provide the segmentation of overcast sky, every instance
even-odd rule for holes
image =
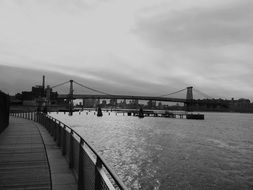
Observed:
[[[57,72],[56,76],[68,80],[74,76],[87,85],[94,85],[102,90],[115,93],[144,94],[160,95],[182,89],[190,85],[212,97],[231,98],[237,98],[244,97],[253,100],[253,1],[249,0],[162,0],[0,0],[0,62],[1,88],[12,93],[16,83],[20,89],[23,80],[25,88],[29,88],[25,82],[40,80],[41,76],[36,76],[32,73],[37,71],[47,73],[46,71]],[[14,67],[21,68],[19,78],[12,76]],[[3,66],[12,66],[12,72],[8,73],[8,69]],[[31,73],[21,74],[25,69]]]

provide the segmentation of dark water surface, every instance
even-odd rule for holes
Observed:
[[[253,189],[253,114],[225,113],[206,113],[203,121],[180,119],[156,118],[148,117],[141,119],[134,117],[125,116],[105,113],[103,117],[96,117],[91,111],[87,116],[85,111],[80,114],[76,113],[71,117],[67,115],[52,113],[51,115],[70,126],[80,134],[91,144],[98,150],[105,159],[114,169],[118,175],[130,189],[220,189]]]

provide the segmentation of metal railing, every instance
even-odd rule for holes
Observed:
[[[17,117],[25,118],[39,123],[45,127],[54,139],[59,147],[61,148],[62,154],[65,157],[69,164],[69,168],[73,170],[76,177],[78,181],[78,190],[105,190],[111,190],[115,189],[126,190],[127,188],[114,172],[111,168],[92,146],[85,141],[80,135],[68,126],[56,119],[48,115],[42,113],[30,112],[24,113],[10,113],[10,115]]]

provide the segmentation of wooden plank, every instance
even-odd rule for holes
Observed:
[[[68,167],[68,163],[62,155],[61,150],[56,144],[53,139],[43,126],[35,122],[20,118],[10,117],[10,126],[4,130],[0,135],[0,189],[23,189],[36,189],[47,190],[51,188],[51,182],[52,184],[52,189],[77,189],[77,184],[73,172]],[[50,177],[50,173],[52,177],[52,183]]]
[[[0,135],[0,189],[50,189],[50,173],[47,160],[46,153],[40,133],[35,123],[31,121],[19,118],[11,118],[9,127]]]

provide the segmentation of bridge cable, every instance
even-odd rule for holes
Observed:
[[[69,92],[69,86],[68,88],[65,84],[65,86],[57,87],[56,89],[58,93],[59,91],[59,94],[68,94]]]
[[[105,95],[112,95],[105,92],[91,88],[82,84],[79,83],[75,81],[73,81],[74,83],[82,87],[90,90],[96,92],[101,93]]]
[[[209,99],[213,99],[213,98],[206,94],[197,89],[193,89],[193,90],[201,95],[205,98]]]
[[[51,88],[55,88],[59,86],[61,86],[65,84],[69,83],[69,81],[65,81],[67,82],[61,83],[56,85],[51,87]]]
[[[187,89],[188,88],[184,88],[184,89],[179,90],[175,92],[170,93],[168,94],[158,96],[161,97],[172,95],[183,91]]]

